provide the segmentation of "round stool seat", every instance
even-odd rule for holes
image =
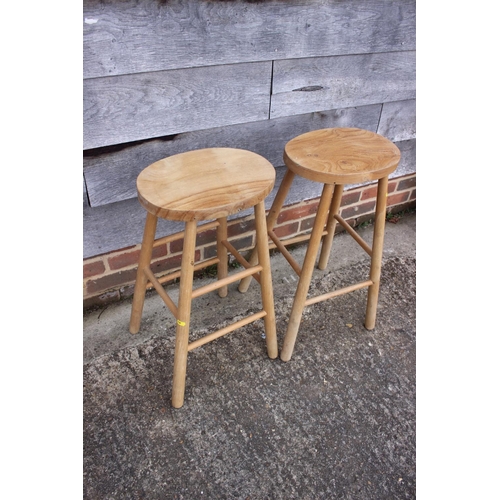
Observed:
[[[375,133],[355,128],[332,128],[312,131],[296,137],[286,144],[284,154],[284,160],[287,167],[296,174],[313,181],[329,184],[352,184],[376,180],[387,176],[397,168],[400,158],[400,151],[391,141]]]
[[[275,181],[275,170],[270,162],[258,154],[245,150],[229,148],[207,148],[174,155],[151,164],[140,173],[137,179],[137,188],[139,201],[148,212],[165,219],[180,221],[205,220],[226,217],[239,211],[256,205],[271,192]]]

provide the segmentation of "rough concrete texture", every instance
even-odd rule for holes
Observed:
[[[170,406],[175,320],[156,293],[147,297],[141,332],[133,337],[128,331],[130,300],[84,316],[84,499],[411,499],[416,497],[416,382],[415,215],[406,215],[395,224],[387,223],[381,285],[376,328],[368,332],[363,325],[366,303],[366,289],[309,306],[304,314],[293,356],[288,363],[267,358],[260,320],[189,353],[185,403],[180,410]],[[310,295],[317,294],[367,278],[369,258],[348,234],[336,235],[329,265],[325,271],[315,270]],[[227,298],[220,299],[216,293],[194,300],[192,338],[211,331],[254,310],[259,304],[258,286],[254,281],[246,295],[238,292],[234,283]],[[297,279],[283,257],[277,253],[271,257],[279,346],[281,346]],[[304,245],[292,250],[298,261],[304,256]],[[370,242],[372,226],[358,230]],[[175,299],[176,284],[168,290]]]

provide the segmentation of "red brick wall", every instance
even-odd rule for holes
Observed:
[[[131,296],[136,275],[136,270],[140,249],[140,244],[84,260],[83,265],[83,290],[84,308],[115,302]],[[275,232],[280,238],[296,236],[311,230],[319,199],[317,198],[285,207],[279,216]],[[376,183],[344,191],[340,215],[354,226],[371,219],[375,210]],[[387,201],[388,212],[394,213],[415,205],[416,197],[416,173],[390,180]],[[163,274],[180,268],[182,245],[182,240],[178,239],[154,248],[151,270],[156,274]],[[228,222],[228,231],[229,241],[240,251],[250,250],[254,245],[254,226],[253,215]],[[198,233],[196,256],[197,260],[216,257],[215,229]],[[337,225],[337,230],[342,230],[341,226]]]

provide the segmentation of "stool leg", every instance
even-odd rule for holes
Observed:
[[[191,308],[194,265],[196,238],[196,221],[187,221],[185,229],[180,280],[178,310],[174,359],[172,401],[172,406],[176,408],[181,408],[184,402],[185,382],[187,366],[187,361],[189,337],[189,331]]]
[[[381,269],[383,248],[387,200],[388,176],[378,180],[377,197],[372,252],[370,275],[370,279],[373,283],[368,289],[368,296],[365,320],[365,327],[369,330],[373,329],[375,325],[380,284]]]
[[[293,181],[295,175],[291,170],[287,169],[274,200],[267,217],[267,231],[271,231],[275,225],[280,212]],[[238,289],[241,293],[245,293],[247,291],[252,278],[250,275],[240,281]],[[256,247],[252,253],[249,262],[252,266],[256,265],[258,258],[258,253]]]
[[[328,263],[337,222],[335,218],[339,211],[343,193],[344,186],[341,184],[336,184],[326,226],[326,229],[328,234],[323,237],[323,241],[319,260],[318,267],[320,270],[324,270]]]
[[[332,197],[334,186],[330,184],[325,184],[322,193],[316,217],[303,264],[302,269],[294,299],[289,321],[280,357],[282,361],[289,361],[292,355],[306,300],[322,235]]]
[[[227,220],[224,216],[223,218],[218,219],[219,225],[217,228],[217,256],[219,260],[217,267],[217,275],[219,280],[226,278],[228,274],[228,254],[227,249],[222,243],[222,241],[227,239]],[[219,289],[218,293],[221,298],[227,296],[228,290],[227,285]]]
[[[263,308],[266,313],[264,317],[264,323],[268,356],[274,360],[278,355],[274,302],[272,284],[272,280],[268,242],[265,211],[265,203],[262,201],[255,206],[256,236],[256,241],[259,263],[263,267],[260,273],[261,283],[261,292]]]
[[[134,292],[131,315],[129,326],[130,333],[135,334],[139,332],[145,296],[146,288],[148,280],[143,270],[150,266],[157,223],[157,217],[147,211],[147,213],[141,249]]]

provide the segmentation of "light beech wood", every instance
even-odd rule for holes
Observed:
[[[224,245],[235,258],[238,263],[242,265],[245,269],[248,269],[256,266],[251,266],[249,262],[243,258],[243,257],[236,249],[233,245],[231,245],[227,240],[222,242]],[[260,284],[260,277],[258,273],[253,273],[255,274],[250,275]],[[242,278],[245,279],[247,278]]]
[[[190,351],[234,331],[235,330],[253,322],[261,318],[266,316],[266,311],[261,311],[240,320],[226,327],[216,331],[188,344],[188,351]]]
[[[217,272],[218,280],[221,280],[227,277],[228,273],[228,258],[227,249],[223,243],[227,238],[227,219],[224,217],[218,219],[219,224],[217,228],[217,254],[219,261]],[[218,293],[221,298],[226,297],[228,292],[227,284],[219,289]]]
[[[321,240],[323,229],[325,225],[334,188],[333,184],[325,184],[323,189],[314,224],[304,260],[301,273],[295,294],[294,300],[280,357],[284,361],[289,361],[293,351],[305,303],[309,289],[311,279],[317,254]]]
[[[399,149],[391,142],[378,134],[357,128],[336,128],[317,130],[300,135],[287,143],[283,155],[287,170],[267,218],[267,230],[272,243],[267,247],[279,249],[299,277],[298,283],[280,357],[284,362],[291,359],[301,320],[304,307],[360,289],[368,287],[368,297],[365,327],[371,330],[375,324],[380,279],[388,179],[388,175],[397,168],[400,157]],[[307,298],[314,266],[322,236],[323,242],[318,263],[318,269],[325,269],[329,259],[337,222],[341,224],[360,246],[371,258],[370,279],[314,297]],[[323,190],[311,234],[280,241],[273,230],[295,175],[324,184]],[[365,182],[378,179],[374,235],[372,246],[365,242],[339,214],[344,184]],[[308,248],[301,267],[284,247],[292,242],[309,240]],[[240,282],[238,289],[244,293],[247,289],[251,278],[246,278]],[[257,261],[255,248],[248,262]]]
[[[368,289],[367,307],[365,319],[365,326],[369,331],[375,327],[381,271],[385,222],[387,198],[388,178],[384,177],[378,181],[377,197],[376,212],[374,226],[374,232],[372,248],[372,254],[370,274],[370,279],[373,283]]]
[[[191,311],[193,278],[194,270],[194,263],[196,240],[196,221],[193,220],[186,223],[181,269],[176,335],[174,358],[172,394],[172,406],[178,408],[182,406],[184,401],[185,381],[187,366],[187,359],[189,339],[189,331]]]
[[[373,255],[372,254],[372,249],[347,222],[341,217],[338,214],[334,216],[338,223],[342,225],[346,231],[350,234],[369,256]]]
[[[327,222],[326,227],[326,234],[323,238],[318,266],[319,269],[324,270],[327,266],[334,237],[337,220],[335,216],[339,211],[343,193],[343,184],[336,184],[335,187]]]
[[[400,151],[391,141],[375,133],[365,130],[354,128],[332,128],[313,131],[298,136],[286,144],[284,154],[284,160],[287,167],[298,175],[317,182],[335,184],[353,184],[376,180],[389,175],[397,168],[400,158]]]
[[[208,148],[179,154],[157,161],[142,171],[137,179],[138,200],[147,211],[165,219],[181,221],[218,219],[238,212],[254,205],[263,200],[271,192],[275,178],[275,169],[264,157],[248,151],[229,148]]]
[[[276,222],[289,190],[293,182],[295,175],[291,170],[287,169],[272,204],[271,208],[268,213],[267,220],[267,227],[268,231],[272,231]],[[243,293],[247,291],[252,278],[243,279],[239,285],[238,290]],[[254,266],[258,259],[256,247],[250,257],[248,262]]]
[[[306,299],[305,306],[311,305],[322,301],[342,295],[353,291],[367,287],[368,287],[374,283],[370,280],[362,282],[339,289],[317,296]]]
[[[285,145],[284,159],[288,168],[297,174],[313,181],[324,183],[324,187],[301,272],[280,357],[284,362],[291,359],[299,328],[304,307],[325,300],[363,288],[368,286],[368,297],[365,324],[366,329],[373,329],[375,324],[380,281],[387,197],[388,175],[396,169],[400,158],[399,149],[384,137],[365,130],[350,128],[318,130],[304,134],[293,139]],[[320,269],[326,268],[331,249],[336,223],[340,222],[354,239],[371,257],[370,279],[356,284],[315,297],[307,298],[314,265],[319,245],[320,235],[324,228],[328,210],[326,229],[318,265]],[[371,247],[340,217],[339,212],[344,184],[365,182],[378,179],[377,198],[373,242]],[[332,197],[330,187],[334,184],[335,188]],[[331,207],[325,208],[329,202]]]
[[[173,241],[179,240],[184,238],[184,231],[181,231],[158,239],[154,241],[153,247],[157,247]],[[215,221],[197,226],[197,233],[208,230],[213,228],[217,228],[219,224],[219,221]]]
[[[213,258],[197,263],[194,267],[194,272],[201,270],[205,268],[219,263],[219,258]],[[180,277],[181,273],[180,270],[166,275],[161,277],[156,280],[158,283],[163,284],[176,279]],[[152,288],[153,284],[149,282],[147,288]]]
[[[148,279],[144,270],[149,267],[152,255],[153,247],[157,224],[157,218],[149,212],[146,217],[143,239],[139,261],[133,299],[129,329],[130,333],[135,334],[139,331],[144,302],[146,288]]]
[[[226,286],[231,283],[238,281],[243,278],[254,273],[261,271],[264,267],[260,265],[257,265],[252,267],[226,277],[226,278],[216,281],[195,289],[192,292],[192,298],[197,298],[201,296]]]
[[[188,352],[263,317],[268,356],[275,359],[278,355],[278,349],[264,201],[275,183],[275,170],[268,161],[252,152],[228,148],[212,148],[179,154],[152,164],[139,175],[137,182],[139,200],[148,212],[141,251],[130,326],[130,332],[137,333],[139,329],[146,287],[154,287],[177,320],[172,389],[172,406],[179,409],[184,403],[185,385]],[[192,300],[218,289],[221,297],[228,295],[228,284],[253,276],[261,285],[262,309],[228,326],[189,343],[190,316]],[[253,206],[255,211],[257,252],[258,256],[253,264],[248,263],[227,240],[227,216]],[[153,247],[179,238],[184,237],[181,270],[156,279],[150,267]],[[217,258],[195,263],[196,236],[199,231],[217,227]],[[186,222],[184,231],[154,241],[157,217]],[[217,262],[217,280],[204,286],[193,289],[193,272]],[[175,277],[180,277],[178,306],[174,303],[161,285]],[[228,249],[246,269],[228,276]],[[217,220],[197,227],[199,220],[213,218]]]
[[[263,308],[267,315],[264,318],[266,341],[268,355],[272,360],[278,356],[278,350],[276,330],[274,302],[271,271],[266,226],[265,206],[263,200],[255,206],[255,211],[256,233],[258,256],[262,269],[260,276],[261,280],[260,283]]]

